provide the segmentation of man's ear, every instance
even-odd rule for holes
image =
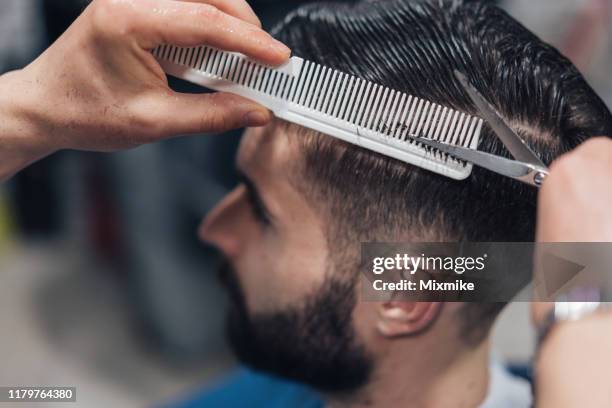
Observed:
[[[391,301],[383,303],[379,306],[377,323],[377,329],[379,333],[386,337],[391,337],[408,336],[416,334],[424,330],[433,323],[442,307],[442,304],[438,302],[411,302]]]

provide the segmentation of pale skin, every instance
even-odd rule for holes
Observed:
[[[227,50],[240,52],[269,65],[280,65],[288,59],[290,50],[261,29],[260,22],[245,0],[94,0],[68,30],[36,60],[23,69],[0,76],[0,182],[34,161],[61,149],[113,151],[129,148],[181,134],[216,132],[247,126],[262,126],[271,119],[271,113],[262,106],[237,96],[225,93],[202,95],[179,94],[169,88],[164,74],[150,52],[157,45],[168,43],[184,46],[208,45]]]
[[[544,184],[539,198],[537,242],[612,242],[612,184],[610,180],[612,173],[612,140],[605,138],[588,140],[575,150],[557,160],[551,167],[551,174]],[[536,363],[537,383],[537,408],[609,407],[612,400],[609,371],[612,363],[612,348],[609,343],[612,338],[612,314],[607,311],[576,322],[562,323],[554,328],[542,346],[541,353]],[[534,303],[532,309],[534,320],[540,322],[552,305],[545,303]]]
[[[116,151],[187,133],[217,132],[245,126],[263,126],[272,119],[270,112],[253,102],[228,94],[190,95],[178,94],[169,89],[162,71],[149,52],[158,45],[168,43],[185,46],[208,45],[242,53],[272,66],[284,63],[291,51],[261,30],[259,21],[245,0],[95,0],[61,38],[28,67],[0,76],[0,181],[5,180],[27,165],[60,149]],[[443,328],[452,326],[453,308],[446,307],[439,320],[418,344],[408,335],[427,325],[437,304],[390,303],[375,307],[359,305],[354,314],[360,314],[358,330],[371,348],[378,350],[381,363],[376,381],[353,398],[329,398],[330,405],[357,406],[372,403],[377,406],[392,406],[409,399],[414,406],[430,407],[461,403],[473,407],[486,395],[488,342],[466,352],[455,340],[458,333]],[[271,189],[281,188],[282,182],[265,181],[269,206],[278,210],[280,235],[275,237],[258,229],[246,202],[244,186],[238,187],[209,219],[201,231],[203,238],[221,247],[239,271],[254,260],[269,262],[270,247],[285,252],[284,265],[271,265],[275,270],[306,269],[320,274],[302,274],[300,279],[285,279],[284,298],[268,298],[255,275],[245,279],[251,295],[247,296],[251,309],[278,307],[322,281],[323,262],[327,248],[323,246],[321,220],[294,195],[294,199],[275,203]],[[552,165],[552,173],[541,190],[538,233],[538,241],[612,241],[612,217],[608,214],[612,197],[612,141],[594,139]],[[538,407],[607,406],[612,397],[607,379],[612,353],[608,339],[612,338],[612,317],[606,315],[559,327],[546,343],[538,363]],[[543,307],[534,306],[534,316],[541,316]],[[295,256],[297,247],[311,257]],[[432,359],[431,348],[444,350]],[[306,259],[307,264],[295,264],[297,259]],[[302,236],[291,235],[290,231],[302,231]]]
[[[245,184],[240,185],[222,201],[202,224],[200,235],[203,240],[219,247],[228,258],[239,275],[250,311],[276,310],[304,297],[323,282],[328,249],[324,243],[323,220],[286,179],[296,155],[290,136],[266,127],[246,132],[239,151],[238,166],[256,188],[271,222],[265,225],[256,217]],[[481,403],[487,393],[488,363],[488,340],[473,349],[462,347],[457,331],[454,305],[446,304],[438,320],[428,332],[416,337],[411,336],[431,320],[431,310],[441,306],[431,303],[390,302],[382,304],[360,302],[352,313],[356,329],[377,361],[374,380],[362,389],[350,395],[327,395],[327,404],[332,407],[390,406],[434,407],[459,406],[474,407]],[[543,242],[570,241],[612,241],[612,221],[607,212],[612,198],[612,188],[607,179],[612,172],[612,142],[606,139],[594,139],[554,163],[539,200],[538,241]],[[607,315],[591,318],[579,323],[560,325],[550,336],[537,363],[538,384],[537,407],[608,406],[612,398],[607,375],[612,356],[609,340],[612,336],[612,317]],[[534,315],[540,319],[546,304],[534,304]]]
[[[241,283],[249,312],[272,312],[284,309],[290,305],[298,305],[310,294],[318,290],[328,274],[344,273],[329,265],[334,249],[328,247],[325,230],[330,217],[313,208],[296,186],[299,180],[297,135],[286,133],[271,124],[262,128],[247,130],[241,142],[236,165],[245,178],[203,221],[199,234],[202,240],[219,248],[234,268]],[[375,303],[358,301],[353,313],[353,320],[358,336],[374,357],[376,367],[370,383],[353,393],[341,395],[326,395],[326,401],[329,407],[389,407],[408,406],[416,408],[455,407],[477,407],[487,395],[489,358],[489,343],[487,339],[477,346],[467,345],[460,339],[457,315],[461,304],[416,302],[397,302]],[[347,251],[359,250],[359,242]],[[422,330],[433,322],[428,330]]]
[[[33,161],[62,149],[115,151],[185,133],[220,131],[243,126],[263,126],[271,120],[271,113],[257,104],[229,94],[185,95],[175,93],[168,88],[165,76],[149,52],[157,45],[167,43],[187,46],[205,44],[242,53],[270,65],[282,64],[290,56],[290,51],[261,30],[258,19],[244,0],[194,0],[189,2],[164,0],[95,0],[60,39],[28,67],[0,77],[0,180],[4,180]],[[327,251],[321,218],[305,202],[302,196],[280,176],[295,152],[276,138],[269,143],[261,143],[264,132],[252,130],[244,139],[238,166],[256,182],[270,211],[274,226],[266,229],[254,217],[244,183],[235,189],[211,215],[201,231],[202,237],[220,248],[234,265],[247,291],[248,308],[252,310],[276,309],[297,301],[324,280]],[[380,357],[379,378],[360,393],[348,398],[329,397],[330,404],[360,406],[374,400],[377,406],[396,406],[399,401],[413,400],[415,407],[434,407],[460,401],[467,406],[476,405],[486,394],[488,342],[468,351],[456,340],[454,306],[445,307],[435,327],[417,339],[409,336],[429,324],[440,308],[439,304],[389,303],[376,307],[361,304],[354,313],[360,316],[358,330]],[[433,356],[426,351],[433,349],[441,350]]]

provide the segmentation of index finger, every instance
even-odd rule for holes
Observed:
[[[246,0],[180,0],[185,2],[202,3],[209,4],[228,14],[260,27],[261,27],[261,22]]]
[[[151,34],[144,39],[146,49],[151,49],[163,44],[170,44],[180,46],[188,46],[207,45],[227,51],[239,52],[268,65],[279,65],[285,62],[290,56],[290,49],[258,27],[228,14],[209,4],[186,2],[179,2],[168,0],[151,0],[152,6],[145,14],[143,32]]]

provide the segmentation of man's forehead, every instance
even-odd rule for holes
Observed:
[[[297,153],[296,144],[290,141],[290,137],[296,137],[296,135],[288,135],[284,127],[274,123],[267,126],[259,128],[250,128],[246,130],[243,136],[238,153],[237,160],[238,169],[246,173],[253,174],[253,176],[268,176],[274,173],[286,171],[290,163],[295,160]]]

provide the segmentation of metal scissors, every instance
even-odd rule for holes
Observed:
[[[504,120],[490,103],[473,87],[462,73],[455,71],[455,75],[478,109],[481,117],[487,121],[497,136],[516,160],[513,160],[476,150],[448,144],[421,137],[410,136],[416,141],[459,159],[502,175],[539,188],[549,174],[549,169],[513,129],[509,127]]]

